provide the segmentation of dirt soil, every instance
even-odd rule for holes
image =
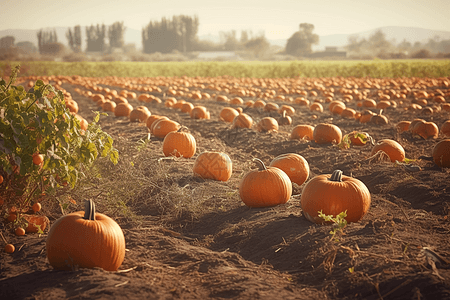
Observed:
[[[394,125],[399,121],[420,118],[434,121],[439,126],[450,117],[449,111],[419,116],[415,110],[387,109],[383,112],[389,119],[389,125],[381,126],[361,123],[332,115],[327,108],[314,119],[308,108],[290,103],[296,109],[292,125],[281,127],[278,133],[260,133],[253,129],[232,130],[229,124],[219,120],[219,112],[226,104],[212,100],[188,100],[207,107],[211,114],[211,120],[196,120],[179,111],[160,104],[129,100],[133,106],[146,105],[153,114],[166,116],[188,127],[197,141],[197,153],[193,158],[162,160],[162,140],[152,137],[147,146],[149,163],[163,164],[174,184],[207,200],[202,204],[211,206],[192,220],[166,218],[162,215],[138,205],[134,209],[144,220],[138,224],[121,219],[117,220],[125,234],[127,252],[123,264],[116,273],[97,269],[82,269],[70,271],[56,271],[47,262],[45,246],[46,233],[40,236],[33,233],[21,238],[6,232],[7,239],[17,247],[13,255],[2,253],[0,257],[0,299],[227,299],[450,299],[450,170],[436,167],[433,162],[418,157],[431,155],[432,148],[443,136],[428,140],[406,133],[398,134]],[[268,208],[249,208],[243,204],[237,191],[240,178],[255,167],[250,159],[257,157],[267,164],[275,157],[284,153],[298,153],[308,161],[312,177],[339,169],[365,183],[371,193],[372,203],[369,212],[360,222],[348,224],[337,240],[331,238],[329,226],[314,225],[304,218],[299,204],[303,186],[293,185],[293,195],[286,204]],[[416,159],[413,163],[422,167],[421,171],[413,172],[387,161],[368,160],[372,145],[340,149],[334,145],[319,145],[311,141],[288,139],[293,126],[300,124],[316,125],[323,122],[337,124],[345,135],[354,130],[368,132],[376,141],[386,138],[397,140],[405,149],[407,158]],[[222,151],[227,153],[233,162],[233,175],[227,183],[195,178],[192,173],[193,160],[203,151]],[[112,136],[117,144],[131,145],[148,136],[147,126],[111,115],[100,119],[101,127]],[[77,93],[71,84],[64,83],[63,87],[70,92],[80,108],[79,113],[88,120],[92,120],[92,111],[98,109],[92,100]],[[278,113],[270,113],[251,108],[245,110],[256,122],[264,116],[279,117]],[[155,199],[164,191],[156,189],[151,193]],[[51,221],[60,216],[53,215]]]

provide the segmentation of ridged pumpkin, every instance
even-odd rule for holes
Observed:
[[[230,122],[231,123],[236,116],[239,115],[239,112],[235,109],[231,107],[225,107],[221,110],[220,115],[220,119],[226,122]]]
[[[258,122],[256,127],[257,131],[262,132],[277,132],[279,127],[278,128],[278,124],[277,120],[271,117],[264,117]]]
[[[433,160],[437,166],[444,168],[450,168],[450,139],[444,139],[436,144],[432,150],[432,154]]]
[[[163,152],[165,156],[172,156],[188,158],[192,157],[196,151],[196,141],[193,135],[190,132],[184,131],[188,129],[184,127],[180,127],[179,131],[173,131],[168,133],[165,137],[163,141]]]
[[[240,114],[236,116],[233,120],[232,124],[232,128],[251,128],[253,124],[253,120],[248,114],[244,113],[240,113]]]
[[[204,179],[211,179],[221,181],[228,181],[232,174],[232,162],[230,158],[226,153],[220,152],[202,152],[196,159],[194,163],[193,170],[194,175],[200,177]]]
[[[272,167],[276,167],[282,170],[287,174],[291,181],[299,185],[301,185],[308,179],[309,175],[309,165],[305,158],[299,154],[293,153],[287,153],[278,156],[274,158],[271,162],[269,166]]]
[[[316,176],[307,182],[303,189],[300,201],[303,214],[308,220],[314,223],[320,224],[325,221],[317,215],[320,210],[326,215],[331,215],[335,216],[346,211],[347,215],[345,219],[349,222],[357,222],[364,217],[370,208],[371,200],[371,195],[364,183],[357,179],[343,175],[341,170],[336,170],[331,174],[325,174]]]
[[[286,203],[290,198],[292,194],[292,184],[290,179],[285,172],[278,168],[272,167],[266,168],[264,164],[261,160],[255,158],[253,161],[258,164],[258,170],[251,171],[242,178],[239,184],[239,192],[241,200],[249,207],[268,207]]]
[[[133,122],[146,122],[147,118],[151,115],[151,113],[147,107],[143,106],[140,106],[135,108],[130,112],[129,117],[130,121]]]
[[[78,268],[90,268],[99,267],[109,271],[116,271],[123,262],[125,254],[125,239],[122,230],[116,222],[104,214],[96,213],[94,203],[90,200],[85,203],[85,210],[68,214],[59,218],[51,227],[48,234],[46,242],[46,249],[48,261],[55,269],[68,270],[72,270]]]
[[[314,129],[313,134],[313,140],[318,144],[326,144],[333,143],[338,144],[341,142],[342,138],[342,133],[341,129],[337,126],[333,124],[322,123],[317,125]]]
[[[404,161],[405,157],[405,152],[403,146],[402,146],[397,142],[393,140],[387,139],[383,139],[385,140],[381,140],[372,148],[371,155],[375,155],[380,150],[386,153],[389,157],[392,162],[398,161],[400,162]]]

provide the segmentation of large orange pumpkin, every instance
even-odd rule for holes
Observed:
[[[193,170],[194,175],[206,179],[211,179],[221,181],[228,181],[232,174],[232,161],[226,153],[220,152],[202,152],[196,159],[194,163]]]
[[[337,126],[333,124],[322,123],[317,125],[314,129],[313,133],[313,137],[314,141],[318,144],[323,144],[334,143],[338,144],[341,142],[342,138],[342,133],[341,129]]]
[[[153,128],[151,130],[153,135],[159,138],[164,138],[168,133],[173,131],[177,131],[181,126],[178,122],[172,120],[161,118],[161,119],[154,122],[151,127]]]
[[[180,127],[179,131],[172,131],[168,133],[165,137],[163,141],[163,152],[165,156],[172,156],[188,158],[192,157],[196,151],[196,141],[193,135],[185,130],[185,127]]]
[[[190,117],[194,119],[210,119],[210,113],[205,106],[196,106],[191,110],[190,115]]]
[[[232,122],[234,118],[238,115],[239,115],[239,112],[235,109],[231,107],[225,107],[221,110],[220,115],[220,119],[226,122]]]
[[[294,127],[291,133],[290,138],[291,139],[305,139],[312,140],[313,138],[314,127],[310,125],[302,124]]]
[[[299,154],[293,153],[288,153],[277,156],[271,162],[269,166],[272,167],[276,167],[282,170],[287,174],[291,181],[297,183],[295,184],[302,185],[306,181],[309,176],[309,165],[305,158]]]
[[[70,270],[78,268],[90,268],[99,267],[109,271],[116,271],[123,262],[125,254],[125,240],[123,232],[117,223],[106,215],[95,212],[95,207],[93,202],[90,200],[85,203],[85,210],[68,214],[59,218],[51,227],[47,236],[46,245],[47,257],[50,263],[55,269]]]
[[[304,216],[311,222],[320,224],[325,221],[317,215],[320,210],[326,215],[331,215],[335,216],[346,211],[347,216],[345,219],[349,222],[358,222],[369,210],[371,202],[371,195],[365,184],[358,179],[342,175],[342,171],[336,170],[331,174],[325,174],[316,176],[306,183],[303,189],[300,201]]]
[[[268,207],[286,203],[292,194],[292,184],[290,179],[285,172],[278,168],[272,167],[267,168],[261,160],[255,158],[254,160],[258,165],[258,170],[251,171],[242,178],[239,185],[239,192],[241,200],[249,207]]]
[[[277,132],[279,127],[278,124],[277,120],[271,117],[263,117],[257,124],[257,131],[262,132]]]
[[[402,146],[397,142],[393,140],[389,139],[385,139],[380,141],[372,148],[371,155],[375,155],[378,151],[382,151],[386,153],[389,157],[392,162],[398,161],[400,162],[404,161],[405,157],[405,152],[403,146]]]
[[[444,168],[450,168],[450,139],[444,139],[436,144],[432,150],[432,154],[433,160],[437,166]]]
[[[253,124],[253,120],[248,114],[244,113],[240,113],[240,114],[236,116],[233,120],[232,124],[232,128],[251,128]]]
[[[439,134],[439,129],[437,125],[433,122],[424,122],[420,121],[415,124],[415,125],[412,130],[412,133],[420,136],[424,139],[435,138],[437,138]]]

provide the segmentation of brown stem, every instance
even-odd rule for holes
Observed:
[[[2,238],[5,243],[5,244],[9,244],[8,243],[2,233],[0,231],[0,234]]]
[[[96,221],[95,220],[95,205],[93,201],[92,200],[89,200],[85,201],[85,214],[83,218],[86,220]]]
[[[343,172],[340,170],[334,170],[330,178],[328,179],[329,181],[342,182],[342,176]]]
[[[285,118],[286,116],[286,110],[283,110],[282,113],[282,117]]]
[[[268,170],[267,169],[265,165],[261,160],[257,158],[253,158],[253,160],[251,160],[257,164],[260,171]]]

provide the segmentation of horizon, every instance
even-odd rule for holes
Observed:
[[[257,35],[263,33],[268,40],[287,39],[297,31],[300,23],[309,23],[315,25],[314,33],[320,36],[340,34],[352,34],[389,26],[419,28],[440,31],[450,31],[450,20],[446,15],[450,8],[450,1],[444,0],[418,1],[412,2],[404,0],[379,0],[374,6],[373,1],[363,0],[356,2],[349,0],[320,0],[310,3],[306,1],[280,0],[275,4],[271,2],[231,0],[224,4],[211,3],[200,0],[186,2],[175,0],[156,1],[152,3],[142,0],[133,1],[133,5],[103,0],[81,0],[76,2],[64,3],[54,0],[45,1],[49,6],[28,5],[38,1],[21,0],[17,1],[9,1],[2,5],[2,10],[7,17],[0,19],[0,30],[35,30],[62,27],[87,26],[98,24],[110,25],[116,22],[123,22],[126,28],[140,30],[151,21],[159,21],[162,17],[170,18],[175,15],[199,16],[199,30],[197,36],[217,35],[221,32],[236,30],[238,36],[242,30],[247,30]],[[20,18],[20,15],[45,14],[46,16],[54,14],[55,18]],[[18,18],[20,23],[12,25]],[[64,18],[56,18],[63,13]],[[142,12],[148,9],[148,13]]]

